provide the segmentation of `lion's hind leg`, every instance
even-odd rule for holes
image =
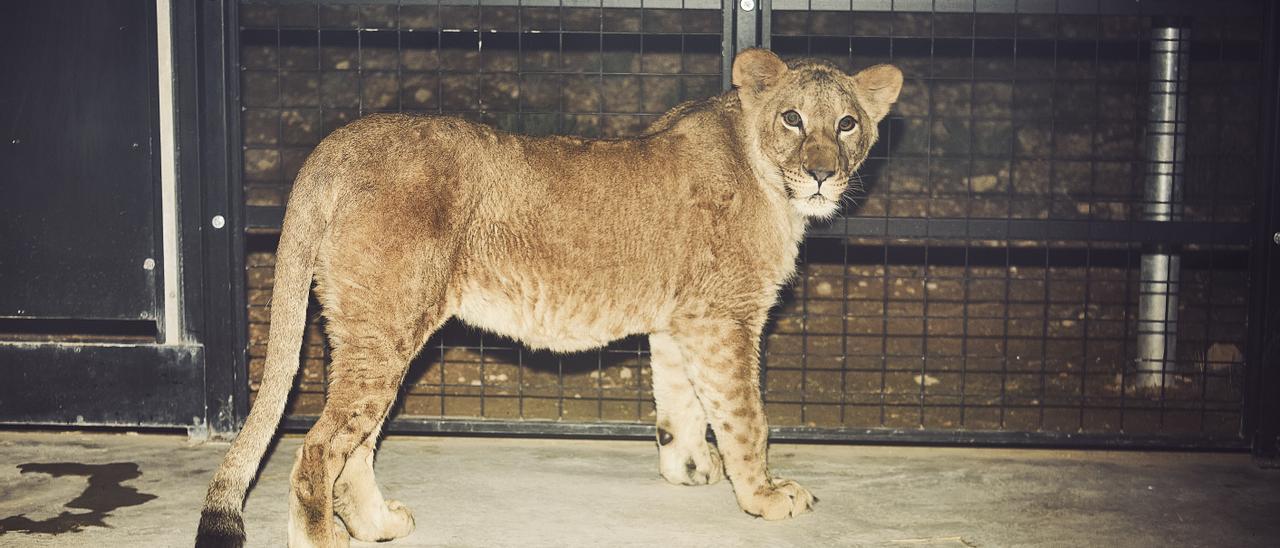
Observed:
[[[289,546],[345,547],[349,534],[361,540],[387,540],[409,534],[414,524],[410,512],[397,502],[384,500],[374,480],[372,461],[377,435],[395,400],[409,364],[427,339],[451,314],[444,298],[452,257],[409,235],[369,230],[367,239],[350,232],[318,275],[318,296],[324,308],[325,328],[332,348],[329,383],[325,404],[317,422],[307,434],[292,473],[292,494],[290,499]],[[347,531],[336,525],[335,514],[342,518]]]
[[[688,361],[669,334],[657,333],[650,336],[652,374],[657,415],[657,433],[660,474],[670,483],[685,485],[703,485],[716,483],[724,477],[724,471],[719,452],[706,439],[708,420],[686,369]]]
[[[293,488],[290,504],[290,547],[309,546],[346,546],[348,532],[339,531],[333,518],[336,513],[342,517],[351,534],[360,539],[385,540],[411,532],[412,520],[407,510],[391,502],[383,502],[374,480],[372,468],[372,450],[366,443],[385,419],[396,397],[410,359],[422,342],[412,346],[376,344],[368,346],[335,341],[330,385],[324,408],[319,419],[306,436],[291,477]],[[335,493],[342,497],[341,502],[335,501]],[[430,329],[438,327],[438,320]]]
[[[379,542],[405,537],[414,529],[414,520],[410,510],[396,500],[385,500],[375,480],[373,465],[377,434],[376,430],[368,439],[353,451],[337,480],[334,489],[334,509],[345,525],[349,534],[354,538],[368,542]]]

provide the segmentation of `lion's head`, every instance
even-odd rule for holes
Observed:
[[[769,50],[747,49],[738,54],[733,65],[733,84],[738,90],[749,149],[755,169],[767,184],[780,185],[794,208],[807,217],[826,218],[838,211],[841,196],[856,171],[866,158],[878,135],[877,127],[899,95],[903,81],[901,70],[889,65],[876,65],[851,76],[832,65],[818,61],[800,61],[787,64]]]

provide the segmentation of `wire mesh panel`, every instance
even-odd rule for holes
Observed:
[[[875,154],[862,171],[867,194],[844,210],[850,219],[828,227],[808,243],[803,276],[779,314],[778,327],[768,337],[770,419],[775,423],[915,429],[1170,435],[1220,439],[1240,437],[1251,200],[1260,181],[1258,149],[1263,27],[1252,13],[1162,21],[1147,14],[1060,14],[1050,2],[1043,13],[980,13],[906,12],[850,10],[850,2],[773,1],[770,46],[784,57],[820,57],[852,71],[877,63],[892,62],[907,73],[903,93]],[[1136,343],[1151,329],[1168,330],[1170,354],[1157,356],[1151,374]],[[1180,95],[1176,122],[1153,127],[1150,111],[1157,90]],[[1162,49],[1191,52],[1176,82],[1152,75]],[[1179,197],[1151,195],[1151,180],[1176,170]],[[1152,143],[1164,132],[1182,156],[1152,160]],[[1164,262],[1163,282],[1149,282],[1148,257],[1174,257],[1181,264]],[[1142,304],[1155,293],[1173,295],[1158,315],[1145,318]],[[1156,38],[1167,25],[1182,32],[1166,42]],[[1156,219],[1148,213],[1159,206],[1178,212]]]
[[[850,196],[839,219],[810,229],[796,283],[787,289],[765,332],[763,385],[769,421],[784,438],[971,440],[978,433],[1042,436],[1028,439],[1140,439],[1199,446],[1240,446],[1253,200],[1258,185],[1263,29],[1257,3],[1235,2],[1215,15],[1167,19],[1144,13],[1100,13],[1097,6],[1088,14],[1060,12],[1056,3],[983,3],[883,2],[776,0],[764,3],[761,41],[785,58],[818,57],[852,72],[884,61],[903,68],[907,82],[861,175],[866,192]],[[303,158],[326,133],[364,114],[383,111],[452,114],[521,133],[630,136],[677,102],[720,93],[732,5],[696,0],[487,0],[480,2],[329,3],[252,1],[239,6],[245,196],[252,207],[281,207]],[[654,416],[645,340],[636,336],[596,352],[566,355],[530,351],[508,340],[451,323],[431,339],[411,369],[397,415],[402,428],[567,433],[542,423],[612,425],[595,433],[643,433]],[[265,347],[275,237],[268,233],[249,238],[250,378],[257,388]],[[303,375],[289,412],[298,417],[318,414],[326,382],[324,340],[315,322],[307,334]],[[1170,104],[1168,120],[1154,113],[1156,104]],[[1168,192],[1151,193],[1164,180]]]
[[[633,1],[515,1],[368,3],[248,2],[239,6],[245,191],[248,206],[283,206],[292,181],[305,158],[324,135],[364,114],[387,111],[454,115],[520,133],[615,137],[637,134],[655,118],[683,100],[709,96],[722,91],[722,10],[720,0]],[[624,340],[603,351],[569,356],[530,352],[507,340],[451,323],[430,341],[411,370],[398,416],[643,421],[654,413],[643,339]],[[275,239],[269,235],[249,239],[250,380],[255,391],[264,361]],[[324,339],[317,318],[307,333],[303,373],[289,412],[299,415],[318,415],[326,383]]]

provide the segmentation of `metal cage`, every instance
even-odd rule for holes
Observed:
[[[785,57],[823,58],[851,72],[879,62],[895,63],[907,74],[905,89],[861,175],[866,193],[849,197],[841,217],[808,233],[797,282],[786,292],[763,339],[763,390],[774,439],[1181,447],[1240,449],[1252,445],[1265,334],[1257,332],[1266,268],[1256,251],[1272,204],[1274,136],[1274,10],[1263,2],[956,1],[762,0],[458,0],[342,3],[251,0],[238,4],[238,31],[230,42],[240,92],[239,169],[245,199],[250,387],[261,377],[275,240],[290,182],[311,148],[329,131],[366,113],[388,111],[454,114],[524,134],[631,135],[674,104],[727,89],[732,53],[746,47],[767,46]],[[430,341],[413,366],[389,430],[544,435],[652,436],[653,406],[644,340],[626,339],[597,352],[564,356],[530,351],[510,341],[451,323]],[[303,427],[319,411],[326,382],[324,341],[317,324],[307,335],[303,374],[286,424]]]

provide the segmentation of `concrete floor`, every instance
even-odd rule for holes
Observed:
[[[656,447],[650,442],[394,437],[384,441],[377,468],[385,492],[414,509],[418,526],[414,534],[386,546],[881,546],[885,547],[1138,546],[1280,546],[1280,471],[1257,469],[1246,455],[786,445],[773,446],[770,459],[778,475],[799,480],[822,499],[814,513],[776,524],[752,518],[738,511],[727,482],[708,487],[676,487],[658,477]],[[125,434],[0,432],[0,546],[190,546],[207,482],[227,444],[191,444],[179,436]],[[290,436],[279,443],[248,500],[246,518],[250,546],[284,546],[287,475],[299,438]]]

